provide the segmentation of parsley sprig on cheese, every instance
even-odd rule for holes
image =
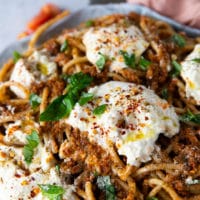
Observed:
[[[55,185],[45,184],[41,184],[37,185],[39,186],[42,192],[42,195],[46,197],[50,200],[61,200],[64,193],[65,193],[65,189],[64,191],[63,187]]]
[[[69,116],[69,115],[71,111],[79,100],[80,99],[82,90],[83,90],[88,86],[90,85],[92,81],[92,77],[86,74],[84,74],[82,72],[74,74],[68,79],[69,83],[67,87],[67,91],[69,91],[64,95],[62,95],[58,97],[51,103],[49,105],[46,109],[40,116],[40,121],[55,121],[67,116]]]
[[[119,53],[123,56],[124,61],[126,65],[132,68],[135,68],[136,64],[136,61],[135,54],[131,53],[133,54],[129,54],[128,52],[122,50],[121,49]]]
[[[32,161],[34,153],[34,151],[37,147],[39,143],[40,139],[39,141],[39,137],[37,131],[33,130],[31,134],[26,137],[27,143],[24,147],[23,149],[23,153],[25,161],[28,164],[30,164]]]

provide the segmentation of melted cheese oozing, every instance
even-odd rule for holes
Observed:
[[[85,44],[86,48],[86,52],[88,60],[95,65],[96,65],[97,60],[98,61],[100,57],[100,53],[106,56],[111,62],[109,69],[111,72],[120,70],[120,69],[128,67],[125,63],[124,60],[123,56],[120,54],[120,50],[126,51],[129,55],[134,54],[136,57],[138,59],[146,49],[148,46],[148,44],[145,40],[141,32],[136,26],[132,25],[128,27],[122,27],[115,24],[108,27],[100,28],[90,28],[85,34],[83,38],[83,43]]]
[[[94,94],[94,99],[83,106],[81,106],[77,103],[74,109],[66,120],[66,122],[74,127],[78,128],[82,131],[88,131],[90,141],[97,143],[106,149],[108,147],[107,141],[111,141],[116,145],[119,155],[123,155],[127,157],[127,164],[138,166],[142,162],[146,162],[151,159],[151,155],[155,147],[155,142],[161,132],[167,137],[171,137],[178,133],[179,129],[179,122],[178,117],[172,107],[170,107],[168,103],[157,96],[152,90],[148,89],[143,86],[139,86],[132,83],[128,83],[112,81],[90,89],[88,92]],[[103,104],[107,104],[106,109],[104,113],[98,116],[93,114],[93,109]]]
[[[20,83],[24,86],[29,89],[31,85],[35,82],[39,82],[43,80],[46,80],[48,76],[53,74],[57,71],[57,67],[56,63],[52,61],[53,57],[52,59],[48,54],[46,50],[42,50],[40,51],[34,51],[32,55],[27,59],[19,59],[17,63],[15,65],[13,71],[11,75],[10,80],[13,81]],[[25,98],[25,94],[24,93],[20,88],[13,86],[11,86],[11,90],[19,97],[21,98]]]
[[[193,97],[198,105],[200,105],[200,77],[199,79],[200,71],[200,62],[198,61],[193,61],[193,59],[200,59],[200,44],[197,44],[194,49],[193,52],[188,55],[185,60],[181,63],[182,65],[181,75],[184,80],[186,84],[186,89],[185,87],[187,99],[188,98]]]

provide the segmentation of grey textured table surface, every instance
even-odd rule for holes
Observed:
[[[99,3],[116,3],[125,1],[126,0],[0,0],[0,53],[1,53],[3,49],[11,43],[12,43],[17,40],[16,39],[18,34],[25,30],[26,24],[33,16],[37,14],[40,8],[46,3],[50,2],[54,3],[60,7],[64,9],[68,9],[72,12],[87,6],[91,3],[90,2],[94,4]]]

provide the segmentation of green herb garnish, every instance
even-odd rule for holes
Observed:
[[[106,194],[106,200],[115,200],[115,189],[111,182],[110,177],[108,176],[98,176],[97,181],[97,186],[98,186],[100,190],[104,191]]]
[[[82,95],[79,100],[79,104],[82,106],[86,104],[88,102],[93,99],[94,95],[95,94],[90,93],[87,93],[83,92]]]
[[[85,22],[85,26],[88,27],[90,27],[94,25],[94,21],[93,20],[89,20]]]
[[[92,77],[86,74],[84,74],[81,72],[79,73],[73,74],[73,75],[69,77],[68,82],[69,80],[69,83],[67,87],[67,94],[57,97],[53,102],[48,105],[46,109],[40,116],[40,121],[55,121],[67,116],[69,116],[70,113],[74,106],[79,100],[80,99],[82,90],[89,86],[92,81]]]
[[[65,192],[65,189],[64,191],[63,187],[55,185],[45,184],[39,184],[38,186],[40,187],[42,194],[42,195],[46,197],[50,200],[62,200],[62,197]]]
[[[15,64],[20,58],[22,58],[22,56],[19,52],[15,51],[13,53],[13,59]]]
[[[96,171],[92,174],[95,175],[93,176],[97,178],[99,175],[100,174]]]
[[[72,98],[72,100],[68,98],[67,97],[66,95],[62,95],[57,98],[51,103],[50,103],[46,109],[43,113],[41,113],[40,117],[40,121],[55,121],[60,119],[65,116],[69,115],[72,109],[75,102],[74,103]]]
[[[160,200],[156,197],[148,197],[147,200]]]
[[[193,61],[197,63],[200,63],[200,58],[195,58],[190,61]]]
[[[132,54],[134,53],[130,54],[125,51],[121,50],[120,51],[119,53],[123,56],[124,61],[126,65],[132,68],[135,68],[136,63],[136,59],[134,54]]]
[[[60,52],[63,52],[67,50],[69,45],[68,46],[68,41],[66,39],[63,44],[62,44],[60,48]]]
[[[173,59],[172,64],[173,68],[171,72],[171,76],[174,77],[175,77],[179,76],[182,68],[181,65],[174,60]]]
[[[29,98],[29,101],[32,108],[33,109],[37,108],[40,104],[41,102],[41,97],[34,93],[32,93]]]
[[[30,164],[33,158],[34,153],[34,149],[38,146],[39,142],[39,137],[37,131],[33,130],[31,134],[26,137],[27,143],[24,147],[23,149],[23,153],[25,161],[28,164]]]
[[[200,114],[193,114],[190,110],[189,112],[189,109],[187,113],[182,115],[181,117],[180,115],[180,120],[183,122],[192,122],[198,124],[200,124]]]
[[[142,70],[146,71],[151,63],[150,61],[146,59],[142,56],[141,57],[139,61],[139,66]]]
[[[106,109],[107,105],[105,104],[103,104],[99,106],[94,109],[93,112],[94,115],[100,115],[104,113]]]
[[[161,94],[162,98],[167,99],[168,99],[168,92],[167,88],[163,88],[165,89],[162,89]]]
[[[60,172],[60,166],[57,164],[55,167],[56,171],[59,172]]]
[[[172,37],[173,42],[179,46],[180,47],[184,47],[186,43],[185,39],[180,35],[178,34],[174,34]]]
[[[107,57],[103,54],[99,52],[100,53],[98,53],[100,57],[99,58],[96,63],[96,65],[101,71],[103,69],[107,60]]]

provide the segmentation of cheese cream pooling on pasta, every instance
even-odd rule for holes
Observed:
[[[200,44],[197,44],[194,49],[193,52],[188,55],[185,60],[181,63],[182,65],[181,75],[184,80],[186,84],[186,89],[185,87],[186,92],[186,95],[189,99],[189,97],[193,97],[198,105],[200,105],[200,66]]]
[[[30,120],[28,121],[22,121],[20,120],[8,125],[5,136],[4,141],[7,145],[0,143],[0,200],[16,200],[20,199],[43,200],[47,200],[49,199],[43,196],[38,184],[48,184],[61,186],[64,188],[65,192],[63,196],[63,200],[71,199],[72,200],[76,199],[72,192],[76,189],[71,185],[64,184],[60,177],[58,172],[55,167],[56,162],[52,154],[44,144],[40,141],[39,145],[34,151],[34,153],[32,161],[29,165],[25,162],[23,152],[23,148],[26,143],[26,137],[33,129],[36,130],[39,126],[38,124]]]
[[[94,94],[94,98],[86,104],[81,107],[78,102],[70,115],[66,120],[66,122],[74,127],[78,128],[82,131],[88,131],[90,140],[97,143],[106,149],[108,147],[107,141],[111,141],[116,145],[119,155],[123,155],[126,156],[128,164],[137,166],[142,162],[146,162],[151,159],[151,155],[155,147],[155,142],[161,132],[167,137],[171,137],[179,132],[179,120],[174,110],[167,102],[156,95],[152,90],[148,89],[143,86],[139,86],[132,83],[128,83],[115,81],[112,81],[90,89],[88,92]],[[92,111],[100,105],[106,105],[105,111],[100,115],[95,115]]]
[[[132,25],[128,27],[124,27],[114,24],[112,25],[107,27],[99,28],[90,28],[85,34],[83,38],[83,43],[85,44],[86,48],[86,52],[88,60],[95,65],[98,60],[99,60],[101,54],[107,57],[111,62],[109,69],[111,71],[117,71],[123,68],[129,67],[125,64],[123,57],[120,53],[120,51],[124,51],[128,53],[129,55],[134,54],[137,60],[148,47],[148,43],[145,40],[142,34],[142,33],[136,26]]]
[[[22,59],[24,58],[19,59],[17,63],[15,65],[13,71],[11,75],[10,80],[13,81],[23,84],[25,87],[30,88],[31,85],[36,82],[37,83],[47,80],[49,76],[54,74],[57,70],[57,66],[55,62],[53,62],[53,59],[45,49],[44,49],[40,51],[34,51],[32,55],[27,59]],[[23,91],[18,88],[19,87],[12,86],[11,89],[18,97],[22,98],[26,97]]]

